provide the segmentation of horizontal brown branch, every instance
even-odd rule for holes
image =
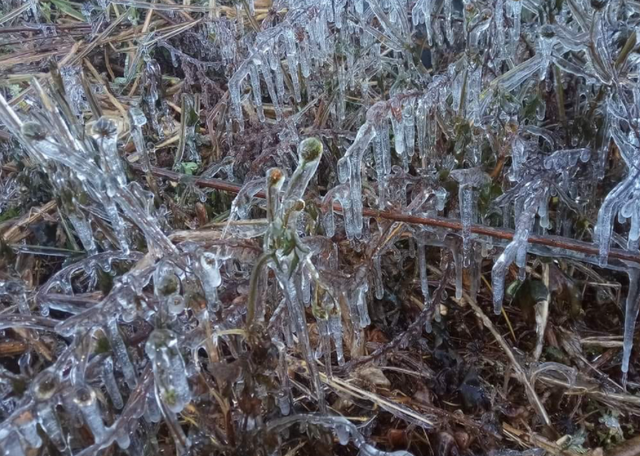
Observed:
[[[381,211],[365,208],[362,213],[366,216],[380,218],[404,223],[438,227],[456,231],[462,231],[462,224],[460,220],[440,217],[424,217],[390,211]],[[599,255],[599,249],[596,244],[559,236],[547,235],[531,235],[528,239],[529,243],[568,250],[593,255]],[[240,191],[241,186],[223,180],[197,177],[190,176],[172,171],[159,168],[152,168],[151,173],[156,176],[179,182],[187,178],[193,179],[193,183],[200,187],[211,188],[236,194]],[[511,241],[514,236],[514,231],[512,230],[481,225],[472,225],[471,232],[476,234]],[[640,254],[621,249],[610,249],[609,258],[614,259],[634,262],[640,265]],[[333,208],[342,213],[342,207],[336,202]],[[141,167],[137,165],[131,165],[135,169],[141,172]],[[262,198],[266,196],[261,192],[254,196]]]

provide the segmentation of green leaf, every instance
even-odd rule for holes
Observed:
[[[185,174],[190,175],[194,175],[198,168],[198,164],[194,162],[186,162],[181,164],[182,172]]]
[[[16,207],[9,209],[0,214],[0,222],[3,222],[11,219],[16,217],[20,215],[20,209],[19,207]]]
[[[63,0],[51,0],[51,3],[54,4],[59,11],[80,21],[84,22],[87,19],[83,15],[72,6],[70,2]]]

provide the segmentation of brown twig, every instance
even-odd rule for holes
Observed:
[[[391,211],[381,211],[365,208],[362,215],[404,223],[437,227],[458,231],[462,231],[462,224],[460,220],[450,218],[417,216]],[[599,249],[595,244],[559,236],[547,235],[530,235],[528,239],[529,243],[568,250],[593,255],[599,255]],[[240,185],[227,182],[223,180],[194,177],[193,181],[196,186],[211,188],[232,193],[237,193],[242,189]],[[470,228],[472,233],[509,241],[513,239],[515,233],[511,230],[480,225],[474,225]],[[633,262],[640,265],[640,255],[623,249],[611,249],[608,258]],[[159,168],[154,168],[150,171],[157,176],[178,182],[189,176]],[[342,208],[339,203],[334,203],[334,210],[342,213]],[[263,199],[265,194],[259,191],[255,196]],[[136,170],[141,171],[140,165],[130,165]]]

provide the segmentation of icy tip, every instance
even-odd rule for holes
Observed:
[[[74,401],[77,405],[81,406],[85,406],[90,405],[96,401],[96,393],[90,388],[86,386],[81,386],[76,389],[75,394]]]
[[[115,136],[117,133],[117,128],[115,122],[105,117],[101,117],[92,127],[92,133],[95,135],[103,138]]]
[[[314,138],[307,138],[300,143],[299,148],[299,156],[301,162],[311,162],[317,160],[321,157],[323,150],[323,145],[318,139]]]
[[[33,386],[33,391],[36,397],[41,400],[45,400],[49,399],[53,396],[56,391],[57,387],[57,379],[55,375],[51,372],[45,372],[40,375]]]
[[[45,139],[47,135],[45,128],[39,123],[35,122],[26,122],[21,126],[22,133],[27,139],[36,141],[40,141]]]
[[[267,186],[270,188],[276,187],[279,188],[281,187],[284,181],[284,174],[281,169],[277,168],[272,168],[267,171]]]

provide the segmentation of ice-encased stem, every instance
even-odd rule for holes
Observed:
[[[304,313],[304,306],[299,299],[293,282],[286,274],[281,271],[276,271],[276,276],[285,295],[289,314],[293,321],[293,326],[300,342],[302,352],[305,360],[308,366],[311,378],[317,398],[320,411],[326,413],[327,408],[316,362],[311,345],[306,321]]]
[[[127,180],[121,160],[117,150],[117,129],[115,122],[102,116],[92,127],[92,136],[97,143],[102,155],[101,165],[106,174],[115,179],[119,185],[124,186]]]
[[[469,266],[471,259],[471,226],[474,220],[474,210],[475,206],[473,198],[473,189],[467,185],[461,185],[459,189],[459,199],[461,207],[462,224],[463,256],[463,262],[465,267]]]
[[[113,361],[110,357],[104,360],[102,371],[102,380],[105,386],[105,388],[113,404],[116,409],[121,409],[124,405],[123,400],[114,374]]]
[[[105,326],[105,330],[114,356],[114,358],[122,372],[126,383],[132,389],[136,386],[137,382],[135,370],[128,353],[126,345],[120,333],[116,319],[112,317]]]
[[[151,334],[145,346],[145,350],[152,364],[154,375],[159,397],[171,412],[179,414],[190,401],[191,397],[184,360],[179,350],[177,338],[172,331],[165,329],[155,329]]]
[[[427,263],[426,258],[425,245],[421,243],[418,243],[417,247],[418,253],[418,257],[417,255],[419,269],[421,289],[423,295],[425,307],[429,305],[430,299],[430,294],[428,285]]]

